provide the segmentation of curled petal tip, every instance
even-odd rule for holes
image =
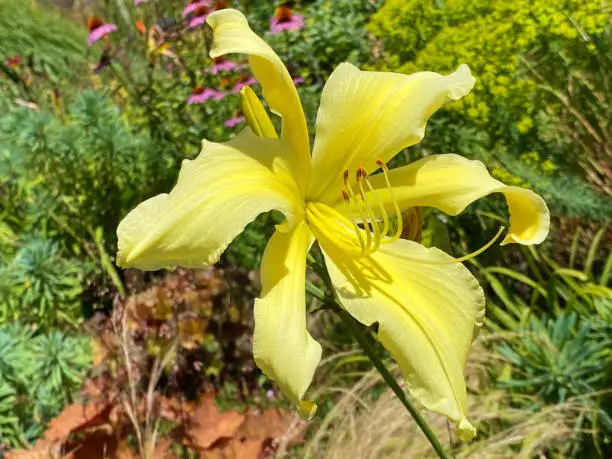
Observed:
[[[469,68],[466,64],[461,64],[453,74],[449,75],[453,81],[453,85],[449,93],[449,98],[453,100],[457,100],[467,95],[473,87],[476,81],[474,77],[473,77]]]
[[[317,409],[317,406],[315,402],[306,400],[301,400],[299,406],[299,415],[301,419],[307,421],[312,419],[316,413]]]
[[[474,438],[476,434],[476,430],[472,424],[468,420],[466,417],[462,417],[457,426],[457,434],[461,441],[470,441]]]

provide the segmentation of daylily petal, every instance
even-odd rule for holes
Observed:
[[[323,246],[329,273],[341,303],[346,310],[364,325],[379,324],[377,337],[398,363],[410,391],[427,409],[446,416],[457,423],[460,438],[471,439],[476,432],[466,417],[466,390],[463,373],[471,343],[483,321],[485,301],[483,292],[477,281],[465,267],[437,248],[428,249],[412,241],[398,240],[369,256],[361,258],[349,258],[331,247]]]
[[[256,34],[251,30],[244,15],[237,10],[225,9],[212,13],[206,20],[213,30],[213,42],[211,47],[210,56],[214,58],[231,53],[244,53],[249,55],[249,62],[254,74],[262,87],[263,94],[271,109],[282,117],[282,127],[281,138],[286,139],[291,146],[296,157],[292,159],[300,172],[299,177],[304,188],[308,179],[310,168],[310,150],[307,127],[301,103],[296,88],[288,71],[276,53]]]
[[[227,143],[215,143],[204,141],[201,153],[195,160],[184,160],[176,185],[169,194],[161,194],[142,203],[128,214],[121,222],[117,230],[119,249],[116,262],[121,266],[152,270],[174,265],[197,267],[214,263],[233,238],[241,232],[246,225],[261,213],[274,209],[281,211],[288,220],[289,226],[303,218],[303,203],[296,185],[292,179],[286,159],[288,147],[282,141],[258,137],[246,128],[242,133]]]
[[[275,128],[260,100],[252,89],[248,86],[245,86],[240,90],[241,106],[248,125],[254,133],[260,137],[274,138],[278,138]]]
[[[444,76],[431,72],[421,72],[409,75],[386,72],[361,71],[351,64],[343,63],[336,68],[329,78],[323,90],[316,125],[316,136],[313,152],[313,179],[310,184],[308,195],[312,201],[334,199],[341,194],[343,170],[348,169],[353,175],[357,167],[364,167],[368,174],[378,169],[377,160],[388,161],[403,149],[417,143],[422,139],[428,118],[446,102],[464,97],[471,89],[475,81],[466,65],[461,65],[454,73]]]
[[[455,154],[445,154],[426,157],[409,165],[390,170],[388,174],[394,196],[402,209],[418,206],[435,207],[448,214],[455,215],[459,214],[471,203],[491,193],[500,192],[505,195],[510,213],[510,226],[509,231],[502,244],[517,243],[528,245],[541,243],[548,234],[550,221],[549,211],[545,202],[539,195],[530,190],[514,186],[508,186],[492,177],[482,162],[468,159]],[[371,177],[371,182],[378,196],[388,210],[392,212],[391,196],[386,187],[383,174],[378,174]],[[342,209],[342,203],[337,203],[338,208]]]
[[[305,279],[306,269],[306,254],[314,238],[305,222],[301,222],[290,231],[285,233],[277,232],[271,238],[264,253],[261,267],[262,289],[262,298],[255,301],[255,326],[253,350],[256,363],[268,377],[275,380],[285,395],[297,406],[311,415],[315,406],[310,402],[302,401],[302,397],[310,384],[316,367],[320,361],[322,350],[320,344],[313,339],[306,329]]]

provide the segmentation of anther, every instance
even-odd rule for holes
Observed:
[[[342,189],[342,195],[345,202],[349,203],[350,199],[348,192],[344,189]]]
[[[376,159],[376,164],[382,169],[384,170],[382,171],[388,172],[388,168],[382,160],[378,159],[377,161]]]
[[[345,169],[343,173],[343,178],[345,186],[347,186],[348,185],[349,173],[348,169]]]

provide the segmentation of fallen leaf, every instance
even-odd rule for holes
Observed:
[[[220,412],[215,402],[214,394],[207,394],[200,399],[193,415],[189,420],[186,426],[182,440],[185,445],[201,451],[209,449],[213,444],[222,439],[232,438],[236,433],[238,429],[244,421],[244,416],[235,411]]]
[[[59,459],[62,457],[61,452],[61,442],[53,442],[45,440],[39,440],[31,450],[19,450],[5,453],[4,458],[7,459]]]
[[[103,402],[96,402],[86,405],[79,403],[74,403],[65,408],[58,416],[49,422],[47,431],[44,434],[44,439],[51,441],[64,441],[70,434],[91,428],[100,426],[109,422],[109,417],[114,407],[114,404]]]

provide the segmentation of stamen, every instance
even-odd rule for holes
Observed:
[[[403,229],[403,221],[399,204],[394,195],[393,191],[388,175],[388,167],[380,160],[375,161],[382,169],[386,185],[393,203],[394,207],[395,214],[397,219],[397,229],[395,234],[390,238],[383,241],[385,243],[390,243],[398,240],[402,233]]]
[[[369,204],[364,187],[363,182],[368,180],[366,170],[360,167],[357,170],[356,178],[362,200],[365,206],[366,211],[369,219],[370,225],[374,234],[374,245],[368,248],[368,252],[371,253],[377,250],[380,246],[381,238],[381,234],[377,219]],[[365,220],[364,223],[365,226]]]
[[[353,227],[358,239],[362,254],[362,256],[365,256],[367,252],[366,248],[366,244],[364,243],[363,238],[361,234],[361,230],[355,221],[351,220]],[[351,203],[348,193],[344,188],[342,192],[344,200],[348,210],[349,215],[352,214]]]
[[[383,229],[381,230],[381,234],[383,237],[386,236],[389,230],[389,222],[388,215],[380,198],[373,187],[367,175],[365,182],[371,195],[373,195],[376,201],[383,219]]]
[[[346,168],[343,174],[344,182],[345,186],[348,191],[350,199],[355,207],[354,213],[357,214],[363,223],[364,227],[363,231],[365,232],[366,236],[365,251],[369,253],[369,249],[371,246],[371,238],[372,240],[370,229],[366,219],[361,209],[355,196],[355,194],[349,181],[349,172]]]

